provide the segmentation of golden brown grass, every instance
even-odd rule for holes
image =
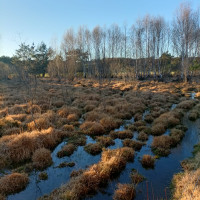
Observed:
[[[48,149],[52,149],[53,148],[61,141],[64,136],[65,138],[65,133],[61,131],[54,130],[53,128],[50,128],[46,130],[28,132],[24,132],[18,135],[3,136],[0,140],[0,150],[5,156],[7,160],[13,163],[16,162],[16,163],[24,161],[31,158],[33,153],[38,149],[43,147]]]
[[[80,128],[84,133],[92,136],[103,135],[105,133],[105,129],[104,128],[100,123],[96,122],[93,122],[87,121],[83,123],[80,127]]]
[[[36,169],[44,169],[51,165],[52,163],[51,151],[47,149],[43,148],[39,148],[41,149],[38,149],[34,152],[32,157],[33,165]]]
[[[199,200],[200,194],[200,179],[199,181],[200,173],[200,169],[195,170],[197,171],[188,171],[184,173],[181,173],[174,175],[173,180],[174,189],[173,198],[175,200],[189,200],[187,199]]]
[[[136,195],[136,191],[134,186],[130,184],[118,184],[117,187],[117,191],[116,189],[113,197],[114,200],[132,200],[134,199]]]
[[[126,148],[122,148],[114,150],[106,150],[102,152],[102,154],[101,161],[98,163],[93,165],[87,169],[82,173],[79,175],[72,178],[71,179],[68,183],[57,190],[53,192],[48,196],[46,197],[41,198],[43,199],[62,199],[62,198],[66,199],[70,199],[79,200],[79,199],[87,197],[89,195],[93,194],[98,190],[100,186],[107,184],[107,182],[117,174],[120,173],[125,166],[128,161],[132,161],[134,156],[134,152],[133,149],[125,147]]]
[[[1,178],[0,179],[0,194],[5,195],[7,195],[15,193],[20,191],[24,189],[27,185],[29,181],[29,179],[27,175],[26,174],[12,173],[13,174],[6,175]]]
[[[74,126],[72,125],[65,124],[62,128],[63,131],[70,131],[70,132],[74,131]]]

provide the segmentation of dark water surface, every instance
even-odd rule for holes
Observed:
[[[154,136],[149,136],[147,143],[142,148],[139,152],[136,152],[134,162],[130,163],[127,163],[126,167],[120,175],[119,177],[109,183],[107,187],[103,189],[94,196],[87,199],[104,200],[110,200],[118,183],[131,183],[130,174],[132,169],[135,169],[147,179],[138,185],[137,184],[137,189],[136,200],[146,200],[148,195],[149,199],[166,198],[166,194],[169,200],[170,194],[169,187],[174,173],[180,172],[181,170],[180,161],[184,160],[192,155],[193,146],[200,141],[200,118],[196,122],[192,122],[188,120],[187,115],[183,119],[183,123],[188,129],[181,143],[175,148],[171,150],[171,154],[167,157],[163,157],[155,161],[155,169],[144,169],[139,161],[144,154],[149,154],[153,155],[150,146]],[[63,142],[58,145],[52,154],[54,164],[45,170],[48,175],[48,180],[43,181],[38,181],[38,172],[32,172],[30,176],[30,182],[25,190],[17,194],[8,196],[7,200],[34,200],[41,196],[49,193],[55,189],[66,183],[70,179],[70,174],[73,170],[84,169],[100,160],[101,155],[93,156],[84,151],[83,147],[79,146],[77,150],[69,157],[59,158],[56,155],[59,150],[67,143]],[[56,166],[65,161],[68,162],[75,162],[75,166],[70,168],[71,167],[57,168]],[[114,149],[122,147],[122,140],[116,138],[115,145],[109,147],[110,149]],[[126,125],[134,123],[134,119],[133,118],[129,120],[125,120],[123,125],[117,130],[124,130]],[[93,143],[95,142],[91,137],[87,136],[87,143]],[[136,140],[137,134],[135,131],[133,139]],[[144,115],[148,114],[147,110]],[[166,134],[170,134],[167,131]]]

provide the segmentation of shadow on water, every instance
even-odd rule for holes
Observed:
[[[188,129],[181,143],[175,148],[171,150],[171,154],[167,157],[163,157],[157,160],[156,161],[154,169],[146,169],[142,167],[140,160],[144,154],[153,154],[151,150],[151,144],[154,136],[149,136],[149,139],[139,152],[136,152],[134,162],[126,164],[126,167],[119,177],[109,183],[107,187],[99,192],[94,196],[87,199],[103,200],[110,200],[118,183],[131,183],[130,174],[133,168],[135,169],[147,179],[145,181],[137,185],[137,189],[136,200],[147,199],[147,193],[150,199],[157,198],[165,198],[165,191],[168,199],[169,199],[170,195],[169,187],[174,173],[180,172],[181,170],[180,161],[184,160],[192,155],[193,146],[200,141],[200,118],[195,122],[189,121],[187,115],[183,119],[183,123]],[[33,172],[30,176],[30,182],[25,190],[17,194],[8,196],[7,200],[21,200],[25,199],[34,200],[41,196],[42,196],[51,192],[55,189],[66,183],[70,178],[70,174],[73,170],[84,169],[93,164],[99,162],[101,155],[93,156],[84,151],[83,147],[79,146],[75,152],[70,157],[58,158],[56,154],[67,142],[64,141],[56,147],[52,154],[54,164],[45,170],[48,175],[48,180],[42,181],[38,181],[38,176],[39,172]],[[134,117],[129,120],[125,120],[123,124],[117,129],[115,131],[123,131],[127,125],[134,123]],[[71,168],[70,167],[58,168],[56,167],[63,162],[75,162],[75,166]],[[111,149],[119,148],[123,146],[121,139],[115,139],[115,145],[108,147]],[[87,144],[97,142],[90,137],[87,136]],[[136,140],[138,132],[134,132],[133,140]],[[149,113],[147,110],[142,117]],[[169,130],[164,134],[169,134]],[[174,109],[175,105],[171,108]],[[148,187],[148,193],[147,190],[147,185]]]

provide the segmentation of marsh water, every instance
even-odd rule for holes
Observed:
[[[89,197],[86,199],[105,200],[110,200],[118,183],[131,183],[130,174],[133,169],[136,169],[139,173],[145,177],[145,180],[136,186],[136,200],[151,199],[160,199],[162,198],[169,199],[170,195],[170,185],[173,175],[174,174],[181,171],[180,161],[184,160],[192,155],[193,146],[200,141],[200,119],[194,122],[188,120],[187,113],[182,122],[188,129],[185,134],[185,136],[179,145],[171,150],[171,154],[167,157],[162,157],[156,160],[154,169],[147,169],[143,168],[140,162],[141,157],[145,154],[153,154],[151,150],[151,143],[154,137],[149,135],[149,139],[139,152],[136,150],[134,162],[127,163],[126,167],[118,177],[110,182],[106,188],[102,188],[95,196]],[[48,175],[48,179],[39,181],[38,178],[39,171],[32,172],[30,176],[30,182],[24,191],[18,193],[7,197],[8,200],[21,200],[25,199],[34,200],[42,196],[51,192],[55,189],[68,182],[70,178],[70,174],[73,170],[84,169],[100,160],[101,155],[93,156],[84,151],[84,147],[79,146],[75,152],[70,157],[58,158],[55,154],[68,142],[64,141],[56,147],[52,154],[54,164],[45,170]],[[63,162],[74,162],[76,166],[72,167],[57,168],[57,166]],[[124,120],[124,124],[114,131],[124,130],[126,125],[134,123],[134,118],[128,120]],[[114,139],[116,144],[107,148],[114,149],[122,147],[122,140],[118,139]],[[90,137],[87,136],[87,144],[97,142]],[[138,132],[134,132],[133,140],[136,140]],[[149,113],[146,110],[143,116]],[[165,133],[169,135],[169,131]],[[175,105],[171,108],[175,108]]]

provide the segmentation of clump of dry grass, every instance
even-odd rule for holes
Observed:
[[[175,129],[171,129],[170,135],[171,139],[171,146],[174,147],[181,141],[185,134],[184,131],[174,128]]]
[[[130,173],[130,177],[131,179],[133,184],[135,185],[143,181],[144,181],[145,177],[144,179],[144,176],[140,175],[142,174],[139,174],[137,170],[132,170],[131,175]]]
[[[62,128],[63,131],[70,131],[70,132],[74,131],[74,126],[72,125],[65,124]]]
[[[33,131],[33,130],[37,130],[37,129],[39,130],[46,129],[52,126],[52,125],[47,118],[45,118],[41,117],[41,118],[36,119],[27,124],[27,126],[28,130]]]
[[[123,130],[125,131],[112,131],[110,132],[110,136],[115,139],[117,138],[121,139],[132,138],[133,136],[133,135],[132,131],[128,130]]]
[[[115,143],[111,137],[107,136],[100,136],[95,139],[102,145],[102,146],[107,147],[111,145],[114,145]]]
[[[142,166],[146,168],[154,168],[155,158],[154,156],[148,155],[143,155],[141,162]]]
[[[118,184],[117,188],[118,186],[117,191],[116,189],[113,197],[114,200],[130,200],[134,199],[136,195],[136,191],[134,186],[130,184]]]
[[[85,151],[93,155],[97,155],[97,154],[101,153],[102,149],[102,147],[101,143],[97,142],[98,143],[90,143],[88,144],[84,147]]]
[[[80,117],[80,112],[77,108],[73,107],[62,107],[62,108],[57,111],[59,112],[57,112],[59,116],[66,118],[69,116],[67,115],[74,114],[75,114]]]
[[[155,124],[157,125],[153,125],[151,129],[152,131],[152,135],[156,136],[164,134],[166,130],[164,125],[160,124]]]
[[[172,143],[171,137],[167,135],[164,135],[155,137],[154,138],[151,146],[154,152],[158,155],[163,156],[167,156],[170,152],[170,147]]]
[[[0,179],[0,194],[5,195],[7,195],[15,193],[20,191],[24,189],[27,185],[29,181],[29,179],[27,175],[26,174],[12,173],[13,174],[6,175],[1,178]]]
[[[114,129],[119,127],[122,122],[121,120],[112,118],[113,117],[105,117],[100,120],[101,125],[105,128],[106,131],[110,131]]]
[[[194,121],[200,117],[200,104],[197,104],[197,105],[193,107],[193,108],[190,112],[188,116],[188,118],[192,121]]]
[[[68,143],[70,144],[70,143],[75,145],[76,146],[84,146],[86,143],[86,136],[82,134],[81,134],[78,132],[73,132],[68,139]]]
[[[200,169],[195,170],[197,171],[186,171],[185,173],[181,173],[174,175],[173,180],[173,182],[172,180],[174,186],[173,199],[176,200],[186,200],[190,199],[197,200],[199,199],[200,189],[200,183],[199,179],[200,175]]]
[[[143,141],[147,141],[148,139],[148,135],[142,131],[142,133],[141,131],[138,135],[138,138],[136,139]]]
[[[50,128],[46,130],[27,132],[25,132],[18,135],[3,136],[0,140],[0,152],[4,153],[4,156],[5,154],[7,160],[13,163],[15,162],[17,163],[22,162],[26,160],[31,158],[33,153],[38,149],[43,147],[48,149],[52,149],[53,148],[65,137],[65,133],[61,131],[54,130],[53,128]]]
[[[32,113],[33,114],[37,113],[41,113],[41,109],[39,105],[30,105],[27,110],[27,113]]]
[[[154,121],[154,117],[150,114],[148,114],[146,115],[144,120],[148,123],[152,123]]]
[[[51,165],[52,163],[51,151],[47,149],[43,148],[39,148],[41,149],[38,149],[34,152],[32,157],[33,165],[36,169],[44,169]]]
[[[73,154],[76,149],[76,146],[73,144],[68,144],[64,146],[57,154],[58,157],[61,158],[65,156],[69,156]]]
[[[81,175],[84,171],[83,169],[78,169],[80,170],[73,170],[70,175],[70,177],[76,177]]]
[[[38,176],[39,180],[47,180],[48,178],[48,174],[45,172],[40,172]]]
[[[123,146],[125,147],[129,147],[135,149],[133,150],[139,151],[145,143],[140,142],[129,139],[125,139],[123,142]]]
[[[105,133],[105,129],[104,128],[100,123],[96,122],[93,122],[87,121],[83,123],[80,127],[80,128],[84,133],[92,136],[103,135]]]
[[[195,101],[193,100],[187,100],[183,101],[177,105],[177,108],[179,108],[187,110],[191,109],[195,104]]]
[[[127,148],[123,148],[112,150],[106,150],[102,152],[102,154],[101,161],[98,163],[93,165],[87,169],[82,173],[79,175],[72,178],[68,183],[57,190],[51,193],[50,196],[46,197],[48,200],[48,198],[53,199],[57,198],[60,199],[64,198],[65,199],[72,199],[76,200],[87,197],[87,195],[93,194],[103,185],[107,184],[107,182],[117,174],[122,171],[128,161],[132,161],[134,156],[134,152],[133,149],[129,148],[125,147]]]

